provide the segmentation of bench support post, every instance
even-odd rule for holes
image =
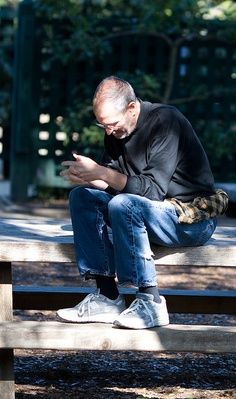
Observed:
[[[13,317],[12,292],[12,279],[11,262],[1,262],[0,265],[0,321],[12,321]],[[15,399],[14,366],[14,358],[13,349],[0,349],[0,393],[2,399]]]
[[[0,393],[1,399],[13,399],[15,398],[14,375],[14,359],[13,350],[11,349],[0,349]]]

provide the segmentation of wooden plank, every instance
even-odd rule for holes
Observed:
[[[210,243],[206,245],[198,247],[185,247],[177,248],[153,247],[155,264],[159,266],[162,265],[168,266],[168,265],[197,266],[211,266],[232,267],[236,267],[236,247],[229,246],[225,246],[211,245]]]
[[[198,247],[172,248],[158,247],[153,245],[152,249],[154,253],[154,258],[156,266],[180,265],[185,266],[207,266],[236,267],[236,247],[224,246],[226,247],[220,246],[220,247],[209,245]],[[20,242],[0,242],[0,261],[25,262],[44,262],[59,263],[75,262],[74,245],[68,243],[28,242]]]
[[[59,219],[38,217],[33,222],[30,216],[30,218],[25,217],[24,219],[8,218],[5,217],[0,219],[0,242],[23,242],[27,240],[34,242],[73,243],[73,232],[71,222],[68,218],[57,220]],[[216,245],[223,246],[227,245],[236,247],[236,231],[235,227],[227,226],[217,226],[217,227],[212,237],[208,242],[212,245]]]
[[[75,262],[74,246],[71,242],[71,244],[50,242],[43,242],[27,241],[23,242],[16,242],[12,241],[6,242],[0,242],[0,260],[6,261],[19,262],[43,262],[60,263]]]
[[[12,300],[12,283],[11,262],[1,263],[0,272],[0,322],[11,321],[13,317]],[[14,398],[14,360],[13,349],[7,349],[3,347],[0,350],[0,392],[1,398],[6,399],[10,399]]]
[[[68,219],[58,221],[54,219],[44,219],[42,218],[31,223],[28,220],[4,219],[0,222],[0,261],[29,262],[75,262],[75,258],[72,231],[71,223]],[[192,265],[199,266],[219,266],[236,267],[236,229],[233,227],[228,227],[218,226],[213,236],[206,245],[198,247],[192,247],[170,248],[152,245],[156,265],[183,265],[188,266]]]
[[[229,326],[225,327],[205,325],[171,325],[164,327],[142,330],[136,330],[120,329],[110,325],[96,323],[80,324],[74,324],[54,322],[45,322],[24,321],[20,322],[4,322],[0,323],[0,347],[11,348],[15,348],[69,350],[119,350],[150,351],[199,352],[216,353],[223,352],[236,353],[236,327]]]
[[[167,301],[168,309],[170,313],[219,314],[236,314],[236,291],[197,290],[182,290],[164,289],[159,292],[164,295]],[[14,308],[27,310],[31,309],[36,310],[56,310],[63,307],[71,307],[78,303],[89,293],[94,291],[94,287],[69,287],[47,286],[13,286]],[[132,302],[135,296],[136,289],[128,288],[120,288],[120,293],[124,295],[126,300],[127,306]]]
[[[59,221],[55,219],[45,218],[38,218],[33,221],[27,219],[17,219],[5,218],[0,221],[0,261],[19,261],[26,262],[30,261],[35,262],[68,262],[75,261],[72,228],[69,219],[63,219]]]
[[[12,277],[11,266],[11,262],[2,262],[0,265],[0,321],[7,321],[12,320],[13,315],[12,312]]]

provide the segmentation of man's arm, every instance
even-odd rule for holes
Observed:
[[[100,175],[102,180],[108,184],[106,185],[117,191],[122,191],[126,185],[127,181],[127,176],[113,169],[107,167],[101,166],[100,167]]]

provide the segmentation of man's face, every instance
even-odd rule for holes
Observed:
[[[131,115],[129,105],[124,112],[118,112],[111,104],[107,104],[107,103],[100,107],[96,115],[98,121],[97,125],[104,129],[107,135],[112,135],[118,139],[122,139],[128,136],[133,131],[135,127]]]

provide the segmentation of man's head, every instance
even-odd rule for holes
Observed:
[[[140,110],[140,104],[136,97],[136,96],[132,87],[129,83],[119,78],[112,76],[104,79],[98,86],[95,92],[93,100],[93,109],[99,126],[105,129],[107,135],[113,134],[116,138],[121,139],[129,135],[135,129]]]

